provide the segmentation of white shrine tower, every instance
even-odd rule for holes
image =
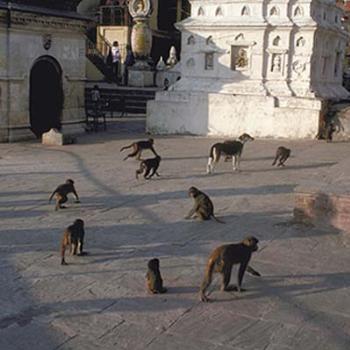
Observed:
[[[350,94],[342,87],[343,62],[347,43],[349,36],[342,26],[342,10],[335,6],[335,0],[190,0],[192,6],[191,17],[177,24],[182,36],[181,67],[181,79],[171,86],[168,91],[158,92],[154,101],[149,101],[147,108],[147,129],[153,134],[169,134],[184,133],[201,135],[236,136],[246,132],[255,137],[312,138],[317,134],[324,100],[346,98]]]

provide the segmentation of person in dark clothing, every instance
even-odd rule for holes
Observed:
[[[127,48],[127,53],[126,58],[124,64],[125,67],[124,72],[124,83],[126,87],[128,84],[128,76],[129,68],[135,63],[135,59],[132,51],[130,45],[127,45],[126,50]]]

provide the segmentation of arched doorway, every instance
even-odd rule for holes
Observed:
[[[43,56],[36,60],[31,70],[30,77],[30,119],[31,129],[35,135],[39,138],[46,132],[52,128],[61,129],[61,117],[63,105],[62,71],[60,65],[54,58],[47,56]]]

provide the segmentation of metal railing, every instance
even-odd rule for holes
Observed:
[[[96,46],[98,51],[106,58],[112,46],[110,42],[102,35],[101,35],[98,30],[97,35],[97,42]]]
[[[129,15],[127,6],[100,6],[98,11],[99,25],[108,26],[127,26],[131,24],[131,19]]]

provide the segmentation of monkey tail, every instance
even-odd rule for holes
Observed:
[[[276,156],[272,164],[273,167],[276,163],[278,158],[277,156]]]
[[[226,224],[226,222],[219,219],[213,214],[211,215],[215,221],[222,224]]]
[[[126,149],[131,148],[133,144],[130,144],[132,145],[122,147],[120,150],[120,152],[121,152]]]
[[[212,281],[212,278],[216,262],[216,259],[210,258],[207,265],[205,273],[205,276],[200,288],[201,292],[205,293],[206,289],[208,288]]]

